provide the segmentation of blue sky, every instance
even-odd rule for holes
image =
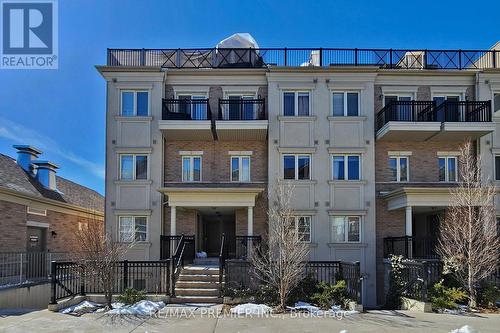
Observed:
[[[499,1],[482,1],[479,11],[472,1],[434,1],[430,2],[400,1],[246,1],[205,1],[59,0],[59,70],[0,70],[0,152],[15,157],[12,144],[18,143],[31,144],[44,150],[44,157],[60,165],[58,174],[104,193],[105,116],[105,84],[93,65],[106,63],[106,48],[149,48],[210,47],[235,32],[250,32],[262,47],[345,47],[486,49],[500,39]]]

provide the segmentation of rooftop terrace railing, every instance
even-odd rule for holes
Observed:
[[[496,68],[500,68],[500,51],[494,50],[438,50],[386,49],[308,48],[246,48],[234,49],[202,48],[198,49],[107,49],[107,66],[179,68],[265,68],[269,66],[290,67],[298,67],[315,66],[319,67],[342,66],[373,66],[389,69],[428,69],[451,70],[476,70]]]

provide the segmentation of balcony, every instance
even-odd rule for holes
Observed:
[[[377,128],[376,139],[382,141],[399,141],[403,140],[422,141],[461,141],[466,138],[476,139],[493,131],[496,127],[492,122],[491,101],[446,101],[439,105],[432,101],[393,101],[387,105],[377,114],[376,121]]]
[[[218,139],[224,141],[255,141],[267,139],[268,122],[265,111],[265,99],[260,98],[256,99],[236,98],[238,99],[219,99],[219,109],[218,118],[215,123],[216,130]]]
[[[211,113],[210,105],[207,99],[163,99],[162,104],[162,120],[159,121],[159,128],[168,140],[180,141],[185,140],[213,140]]]

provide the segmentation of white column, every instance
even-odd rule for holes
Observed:
[[[171,207],[170,228],[170,235],[172,236],[176,235],[176,206],[171,206],[170,209]]]
[[[412,208],[411,206],[407,206],[406,208],[405,221],[405,226],[406,236],[412,236]]]
[[[249,236],[253,236],[253,208],[252,206],[248,206],[247,211],[247,235]]]

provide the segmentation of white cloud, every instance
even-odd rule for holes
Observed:
[[[71,151],[62,147],[56,142],[50,138],[22,125],[4,118],[0,116],[0,137],[10,140],[17,144],[27,144],[32,145],[44,151],[53,153],[63,158],[88,170],[99,178],[104,179],[104,168],[102,165],[80,157]]]

